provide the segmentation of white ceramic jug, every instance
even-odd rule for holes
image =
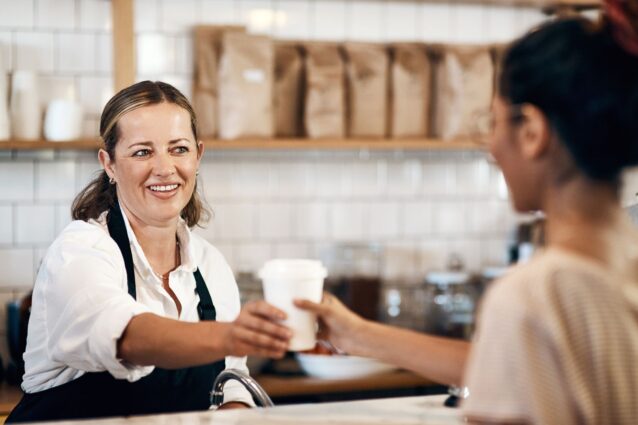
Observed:
[[[55,99],[49,103],[46,111],[44,123],[44,135],[47,140],[52,141],[68,141],[80,138],[82,130],[82,119],[83,113],[82,106],[77,102],[65,99]]]
[[[0,141],[7,141],[10,137],[10,122],[8,106],[8,81],[7,74],[0,70]]]
[[[12,78],[10,107],[11,121],[12,137],[16,139],[31,140],[35,140],[40,139],[41,135],[42,119],[38,91],[36,73],[29,71],[15,71]]]

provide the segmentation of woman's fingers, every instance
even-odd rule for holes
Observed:
[[[240,315],[236,321],[237,325],[257,332],[264,333],[276,338],[287,341],[292,335],[291,331],[285,326],[272,321],[263,319],[258,316],[250,314],[250,312],[245,312]]]
[[[247,351],[251,354],[257,354],[262,355],[261,353],[275,353],[285,352],[288,347],[288,341],[274,338],[248,328],[238,327],[235,331],[235,336],[241,343],[247,347],[251,347]]]
[[[262,300],[258,301],[254,301],[246,304],[244,307],[245,310],[253,314],[258,315],[271,320],[285,320],[287,317],[286,313],[282,310],[275,307]]]
[[[229,342],[234,355],[242,356],[247,354],[268,357],[282,357],[288,347],[292,332],[285,326],[280,323],[286,316],[284,312],[263,301],[258,301],[246,304],[232,325]]]

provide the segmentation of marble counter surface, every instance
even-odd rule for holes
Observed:
[[[264,409],[255,409],[201,412],[144,416],[86,421],[74,421],[56,422],[57,425],[78,425],[90,423],[97,425],[245,425],[253,424],[268,425],[323,425],[327,424],[332,425],[440,425],[463,424],[459,410],[443,407],[444,395],[439,395],[366,400],[345,402],[308,404],[282,406]]]

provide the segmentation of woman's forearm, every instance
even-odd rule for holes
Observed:
[[[353,343],[351,353],[374,358],[393,364],[412,371],[430,380],[447,385],[461,385],[465,366],[470,347],[470,342],[434,336],[373,322],[365,321],[360,330],[353,337]]]
[[[154,365],[162,368],[173,369],[210,363],[224,358],[228,354],[224,347],[224,333],[228,331],[229,324],[223,323],[206,321],[198,322],[186,322],[169,319],[150,313],[143,313],[132,318],[118,342],[117,347],[118,358],[135,365]]]

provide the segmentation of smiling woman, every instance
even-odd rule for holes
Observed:
[[[17,422],[117,416],[207,409],[213,380],[225,367],[246,370],[245,354],[281,357],[288,346],[289,330],[275,322],[284,318],[286,314],[262,301],[247,304],[240,312],[239,294],[232,272],[219,251],[189,230],[209,216],[197,194],[197,171],[204,148],[197,136],[197,125],[193,109],[181,93],[166,83],[143,81],[121,91],[108,102],[102,115],[100,129],[105,146],[97,155],[104,169],[76,198],[72,210],[74,220],[53,243],[45,257],[36,280],[25,355],[24,397],[6,421]],[[225,389],[225,407],[253,406],[251,396],[237,383],[229,382]]]

